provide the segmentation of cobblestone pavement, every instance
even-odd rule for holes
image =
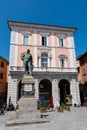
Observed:
[[[48,115],[50,116],[46,117],[50,119],[50,122],[41,124],[33,124],[27,125],[11,126],[5,126],[7,120],[13,117],[14,117],[15,113],[16,112],[6,112],[5,115],[0,115],[0,130],[87,130],[87,109],[86,107],[78,108],[74,108],[72,107],[70,112],[65,111],[64,113],[60,113],[56,111],[53,111],[46,114],[50,114]]]

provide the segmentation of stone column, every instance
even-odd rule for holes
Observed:
[[[38,79],[35,79],[35,96],[38,100],[39,98],[39,86]]]
[[[59,98],[58,93],[58,83],[57,79],[53,79],[52,84],[52,93],[54,106],[55,109],[58,105],[59,107],[59,101],[58,96]]]
[[[79,86],[79,82],[76,82],[77,95],[77,100],[78,104],[81,104],[80,99],[80,93]]]
[[[81,103],[80,102],[79,89],[78,82],[77,82],[74,80],[73,79],[70,83],[70,89],[72,97],[72,105],[77,104],[77,105]]]

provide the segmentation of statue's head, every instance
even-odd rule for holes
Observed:
[[[27,49],[27,53],[30,53],[30,51],[31,50]]]

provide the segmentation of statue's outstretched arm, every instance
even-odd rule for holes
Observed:
[[[21,53],[21,59],[24,60],[25,55],[25,51],[24,53]]]

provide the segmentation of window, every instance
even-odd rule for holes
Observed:
[[[42,46],[47,46],[47,37],[43,36],[42,37]]]
[[[59,47],[64,47],[63,39],[59,39]]]
[[[86,73],[86,71],[84,67],[83,69],[83,75],[87,74]]]
[[[1,67],[4,68],[4,63],[5,62],[1,61]]]
[[[63,68],[66,66],[64,64],[65,60],[65,59],[60,59],[60,67]]]
[[[41,67],[45,68],[48,67],[48,54],[44,53],[42,53],[41,56]]]
[[[2,84],[0,84],[0,92],[2,92]]]
[[[84,59],[83,60],[82,58],[81,63],[84,64]]]
[[[24,35],[23,38],[23,43],[24,45],[28,45],[29,41],[29,36],[28,35]]]
[[[3,79],[3,73],[0,73],[0,79]]]
[[[87,86],[87,78],[84,79],[84,84],[86,84]]]
[[[58,56],[60,60],[59,61],[60,67],[62,68],[67,67],[67,56],[63,54],[62,54]]]

